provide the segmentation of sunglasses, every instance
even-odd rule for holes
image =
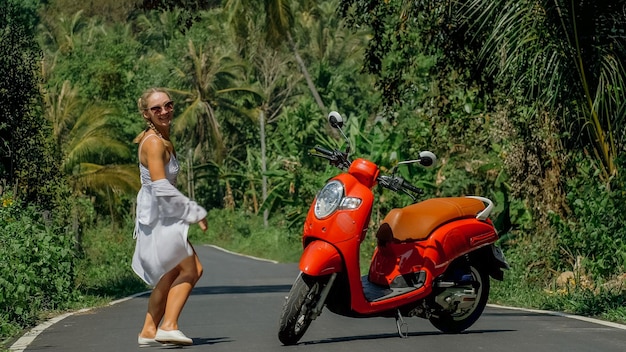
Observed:
[[[172,101],[168,101],[162,106],[154,106],[149,108],[152,112],[154,114],[159,114],[164,110],[165,112],[169,112],[173,110],[174,106],[174,102]]]

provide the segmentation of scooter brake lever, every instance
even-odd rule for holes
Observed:
[[[404,189],[400,189],[401,192],[402,190],[402,192],[410,197],[414,203],[417,201],[417,197],[411,193]]]
[[[378,177],[378,184],[382,187],[394,190],[392,186],[392,177],[390,176],[382,175]]]
[[[412,200],[414,202],[418,201],[417,200],[417,196],[410,192],[408,191],[413,191],[417,193],[419,193],[421,190],[415,187],[411,184],[407,182],[400,176],[396,176],[392,177],[392,182],[390,182],[394,185],[390,188],[397,192],[400,191],[405,194],[409,196]]]
[[[315,153],[308,153],[308,155],[321,158],[328,160],[332,162],[332,161],[336,159],[332,156],[327,155],[323,154]]]
[[[404,191],[403,187],[404,180],[402,177],[398,176],[393,176],[391,179],[392,189],[395,191],[400,191],[400,190]]]

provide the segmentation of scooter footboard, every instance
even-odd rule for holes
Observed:
[[[315,241],[307,245],[300,259],[299,266],[301,271],[306,274],[313,276],[318,276],[327,275],[343,271],[343,260],[337,249],[334,246],[327,242],[321,241]]]

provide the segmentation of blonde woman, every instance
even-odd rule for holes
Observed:
[[[142,186],[137,197],[136,225],[134,233],[136,244],[131,266],[136,274],[153,288],[148,304],[144,325],[138,336],[138,345],[143,346],[158,345],[163,343],[181,345],[192,345],[194,341],[179,330],[178,321],[181,312],[193,288],[202,274],[202,266],[192,246],[187,239],[189,224],[197,223],[204,232],[207,228],[206,210],[185,196],[176,189],[176,178],[179,168],[174,147],[170,139],[170,127],[173,117],[174,103],[170,95],[165,89],[152,88],[145,91],[138,101],[139,110],[148,127],[135,138],[134,142],[139,144],[138,150],[140,174]]]

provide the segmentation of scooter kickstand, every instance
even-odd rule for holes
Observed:
[[[398,333],[401,338],[407,338],[408,336],[408,325],[404,320],[399,310],[397,310],[396,313],[396,324]]]

